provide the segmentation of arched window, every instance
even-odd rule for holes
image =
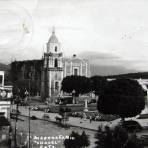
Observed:
[[[55,82],[55,90],[59,90],[59,82]]]
[[[55,58],[54,67],[58,67],[58,60],[56,59]]]
[[[57,46],[55,46],[55,52],[57,52]]]

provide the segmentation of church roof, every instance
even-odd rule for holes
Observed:
[[[68,61],[71,62],[69,61],[76,62],[87,62],[88,64],[88,60],[86,59],[81,58],[76,56],[77,55],[73,55],[73,57],[72,58],[68,57],[70,58],[63,58],[64,61]]]
[[[55,31],[53,29],[52,33],[51,37],[50,37],[48,42],[51,43],[58,43],[58,40],[55,34]]]

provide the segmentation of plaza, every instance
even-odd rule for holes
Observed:
[[[43,120],[43,118],[44,112],[40,111],[31,111],[30,116],[35,116],[39,119],[35,120],[30,120],[30,133],[31,137],[56,137],[61,136],[61,138],[62,139],[55,138],[58,144],[51,144],[55,146],[55,148],[64,148],[63,144],[64,138],[62,138],[62,137],[69,136],[72,131],[76,131],[80,134],[83,130],[84,131],[89,135],[91,140],[91,144],[90,147],[94,147],[95,146],[94,142],[95,142],[94,134],[96,133],[98,127],[98,123],[92,122],[90,126],[89,119],[85,120],[78,118],[74,118],[70,117],[68,122],[66,123],[71,126],[68,129],[60,126],[59,125],[55,119],[56,115],[57,116],[59,115],[55,113],[48,113],[49,117],[50,117],[50,121]],[[28,143],[27,136],[29,132],[29,121],[28,113],[28,108],[20,106],[19,109],[21,112],[21,113],[19,117],[25,121],[22,121],[18,120],[17,125],[18,144],[20,145],[23,144]],[[31,139],[31,148],[38,148],[40,145],[32,141],[34,139]],[[11,123],[12,127],[14,127],[15,123],[15,118]]]
[[[47,120],[43,119],[45,112],[43,111],[36,111],[30,110],[30,117],[34,116],[38,118],[35,120],[30,119],[30,131],[29,130],[29,106],[19,106],[19,108],[18,108],[20,112],[19,118],[23,120],[17,120],[17,133],[18,145],[28,145],[28,141],[29,142],[27,137],[29,133],[30,132],[31,138],[30,140],[31,146],[31,148],[40,148],[40,146],[47,146],[49,141],[53,147],[54,145],[54,148],[64,148],[63,144],[64,138],[64,137],[69,135],[73,131],[80,133],[84,131],[89,135],[91,143],[90,148],[94,147],[96,139],[94,137],[97,131],[99,126],[101,127],[105,127],[105,125],[109,125],[110,122],[104,121],[92,121],[91,124],[89,119],[83,119],[75,117],[69,117],[69,119],[66,124],[69,125],[69,128],[61,127],[59,123],[59,122],[56,121],[56,117],[60,115],[57,113],[45,113],[48,114],[51,120]],[[140,136],[144,135],[148,135],[146,130],[141,131],[143,132],[138,133],[136,134]],[[14,118],[12,121],[11,119],[11,124],[14,130],[15,120]],[[113,121],[112,120],[113,124],[117,124],[120,120],[121,119],[118,119]],[[140,120],[147,123],[147,119],[138,119]],[[11,107],[13,108],[17,107],[15,105]],[[49,140],[43,140],[44,138]],[[43,142],[38,142],[41,140]],[[58,138],[61,137],[61,139]]]

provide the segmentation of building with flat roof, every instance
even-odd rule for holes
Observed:
[[[4,85],[4,71],[0,71],[0,87],[3,87]]]
[[[0,100],[0,114],[5,114],[3,115],[7,118],[10,118],[10,104],[11,106],[10,101],[4,101]]]

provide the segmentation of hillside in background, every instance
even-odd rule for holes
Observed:
[[[102,76],[115,75],[122,74],[133,73],[138,72],[137,70],[132,68],[132,67],[127,66],[128,62],[124,60],[119,57],[116,56],[109,53],[93,52],[84,52],[80,54],[79,53],[78,57],[86,59],[88,59],[90,67],[91,76],[98,75]]]
[[[0,63],[0,71],[5,71],[6,72],[10,69],[10,65],[5,65],[7,64]]]
[[[126,67],[120,66],[116,66],[110,65],[106,66],[108,65],[101,66],[103,65],[90,64],[90,70],[91,76],[97,75],[102,76],[110,76],[114,75],[112,76],[117,75],[131,73],[136,72],[134,70],[130,70],[125,68]]]
[[[124,74],[114,75],[106,76],[106,78],[125,78],[136,79],[140,79],[140,78],[144,79],[148,79],[148,72],[138,72],[136,73],[130,73]]]
[[[109,53],[95,52],[82,52],[82,53],[78,55],[78,56],[82,58],[87,59],[89,60],[90,70],[91,76],[97,75],[99,76],[103,76],[107,78],[118,78],[123,77],[127,78],[138,79],[142,78],[144,79],[148,79],[148,72],[140,72],[136,69],[132,68],[134,67],[129,67],[130,63],[129,62],[124,60],[117,56]]]

